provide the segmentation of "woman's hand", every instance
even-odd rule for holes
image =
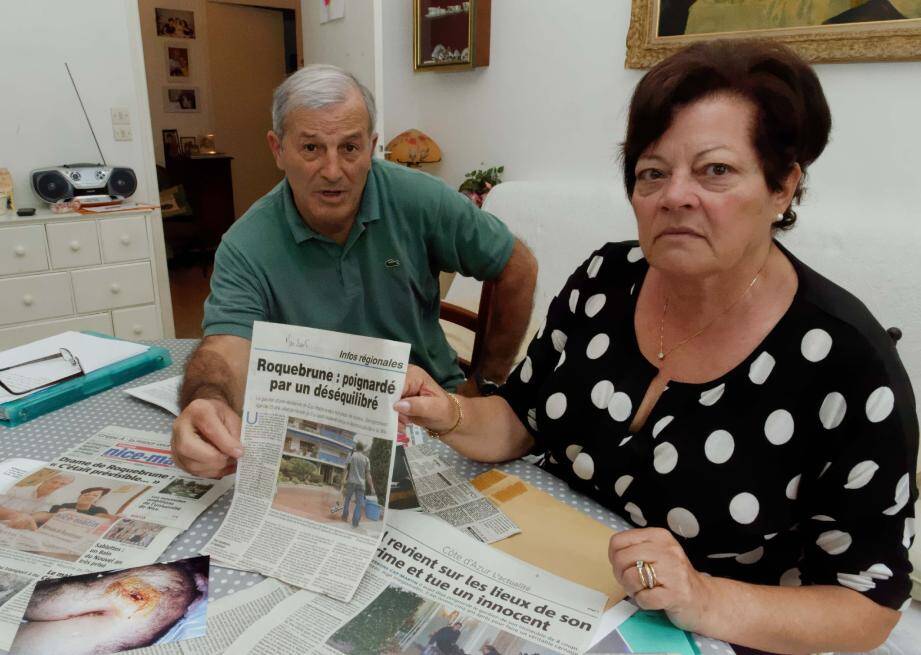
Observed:
[[[394,408],[399,414],[400,429],[404,428],[406,423],[413,423],[422,427],[438,431],[446,430],[456,423],[456,406],[445,391],[420,367],[409,364],[401,400],[394,404]]]
[[[616,579],[624,589],[643,609],[664,610],[675,625],[689,631],[698,631],[709,604],[709,578],[695,569],[688,559],[682,547],[668,530],[660,528],[629,529],[612,536],[609,545],[609,558]],[[656,586],[650,590],[645,587],[636,565],[638,560],[651,564],[655,571]]]

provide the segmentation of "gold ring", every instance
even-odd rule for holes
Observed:
[[[639,576],[641,583],[645,589],[651,589],[653,585],[652,586],[652,582],[648,577],[648,573],[646,568],[648,565],[642,560],[636,560],[635,566]]]
[[[648,589],[651,589],[658,585],[657,577],[652,563],[644,562],[644,569],[647,574],[648,579],[649,583],[647,586]]]

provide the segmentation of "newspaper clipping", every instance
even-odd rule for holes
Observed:
[[[0,648],[8,650],[36,581],[97,571],[138,566],[154,562],[181,531],[233,484],[233,477],[213,481],[189,476],[175,466],[169,454],[170,436],[109,426],[54,461],[26,475],[0,491]]]
[[[404,448],[408,464],[419,502],[425,511],[435,515],[484,543],[493,543],[522,532],[517,525],[469,482],[448,464],[439,458],[435,446],[429,442]]]
[[[223,524],[202,552],[229,566],[254,571],[342,600],[350,600],[375,552],[385,528],[387,501],[397,433],[397,416],[392,407],[402,392],[409,353],[409,344],[307,328],[256,322],[254,326],[243,418],[243,457],[238,461],[235,496]]]
[[[606,599],[605,595],[545,572],[452,530],[445,530],[443,523],[422,513],[394,510],[373,563],[350,604],[303,592],[294,594],[243,633],[226,652],[238,655],[266,655],[284,652],[330,655],[377,653],[428,655],[438,653],[535,653],[545,655],[582,653],[597,625]]]

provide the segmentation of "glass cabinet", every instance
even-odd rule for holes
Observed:
[[[489,42],[490,0],[414,0],[414,70],[437,70],[441,71],[469,69],[489,65]]]

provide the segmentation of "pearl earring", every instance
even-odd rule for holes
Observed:
[[[776,216],[776,220],[778,221],[782,221],[784,218],[784,214],[782,213],[778,213]]]

